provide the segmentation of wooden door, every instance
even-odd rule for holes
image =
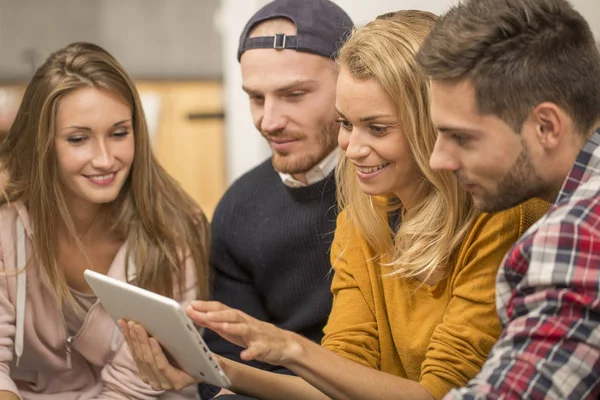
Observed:
[[[222,85],[217,82],[177,82],[175,83],[139,83],[138,87],[145,107],[150,127],[156,124],[153,143],[155,152],[160,162],[165,168],[199,204],[210,219],[219,200],[226,188],[225,159],[224,126],[222,112]]]

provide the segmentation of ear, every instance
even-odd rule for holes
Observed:
[[[530,116],[532,121],[535,126],[535,134],[541,145],[548,150],[557,148],[565,138],[572,124],[567,114],[557,105],[551,102],[544,102],[535,107]]]

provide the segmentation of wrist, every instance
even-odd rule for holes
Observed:
[[[305,338],[293,332],[286,331],[286,345],[282,360],[281,365],[282,366],[289,369],[294,365],[298,365],[302,363],[306,355],[306,341],[312,343]]]

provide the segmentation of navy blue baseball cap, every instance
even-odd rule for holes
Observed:
[[[312,53],[333,59],[353,28],[353,22],[344,10],[329,0],[274,0],[266,5],[251,17],[241,34],[237,56],[239,61],[243,53],[248,50],[261,48],[288,49]],[[282,33],[275,34],[274,36],[248,37],[253,28],[260,23],[275,18],[286,18],[296,25],[296,35],[286,35]]]

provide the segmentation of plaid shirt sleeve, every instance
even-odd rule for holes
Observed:
[[[501,337],[490,354],[480,373],[464,388],[452,390],[445,399],[580,399],[597,398],[600,393],[600,301],[599,297],[600,271],[600,201],[597,195],[558,207],[526,233],[507,255],[498,278],[497,293],[499,313],[505,328]]]

